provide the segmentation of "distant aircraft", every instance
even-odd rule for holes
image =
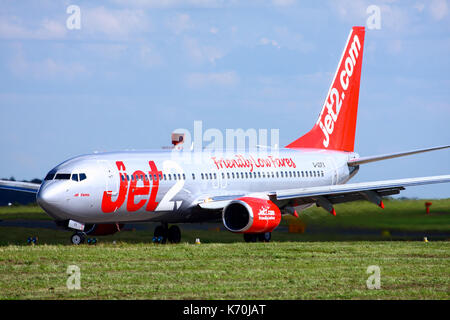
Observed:
[[[316,205],[335,215],[334,204],[365,199],[383,208],[382,197],[397,194],[406,187],[418,185],[449,182],[450,175],[345,184],[359,171],[359,166],[367,163],[450,147],[450,145],[390,154],[367,157],[360,157],[354,150],[356,124],[365,31],[363,27],[353,27],[350,33],[318,120],[310,131],[282,149],[258,151],[241,151],[229,150],[219,154],[186,150],[172,151],[132,152],[115,152],[84,155],[65,161],[50,171],[41,185],[16,182],[0,181],[0,188],[37,193],[37,202],[60,226],[75,230],[70,240],[74,244],[83,243],[86,235],[103,235],[115,233],[127,222],[160,222],[153,235],[162,242],[180,243],[181,233],[178,226],[169,224],[221,220],[228,231],[243,234],[246,242],[270,241],[272,231],[279,225],[282,214],[290,214],[298,217],[297,211]],[[198,158],[204,161],[187,161]]]

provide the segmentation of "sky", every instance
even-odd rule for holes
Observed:
[[[54,166],[73,156],[102,151],[159,149],[170,144],[172,130],[183,128],[193,131],[194,121],[202,120],[203,130],[215,128],[225,133],[225,129],[279,129],[280,146],[286,145],[311,129],[316,120],[326,96],[351,27],[357,25],[366,27],[355,149],[361,157],[450,144],[450,4],[448,0],[386,1],[345,0],[339,1],[259,0],[202,0],[16,1],[0,0],[0,178],[14,177],[19,180],[41,178]],[[356,182],[450,174],[450,150],[445,150],[364,165],[352,181]],[[409,188],[400,194],[407,197],[432,198],[450,197],[450,183]],[[374,17],[373,5],[380,14]],[[69,10],[74,4],[79,11]]]

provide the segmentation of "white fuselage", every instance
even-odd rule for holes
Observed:
[[[288,149],[281,149],[276,151],[230,152],[217,153],[183,151],[115,152],[82,156],[71,159],[59,165],[50,172],[40,189],[37,196],[38,203],[48,214],[57,220],[73,220],[88,223],[126,222],[139,221],[188,222],[212,220],[218,218],[217,213],[198,210],[195,205],[212,197],[221,197],[268,193],[275,190],[342,184],[347,182],[357,170],[351,172],[347,164],[350,159],[358,156],[354,153],[309,149],[296,150]]]

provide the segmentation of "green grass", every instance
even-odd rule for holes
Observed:
[[[50,216],[43,211],[36,203],[32,205],[28,205],[24,206],[20,205],[6,206],[0,207],[0,220],[52,220]]]
[[[131,244],[119,242],[115,245],[106,244],[74,246],[54,245],[19,246],[15,245],[0,247],[0,299],[450,299],[450,242],[292,242],[213,244],[196,244],[160,245],[140,243]],[[381,290],[368,290],[365,282],[369,276],[366,272],[369,265],[378,265],[381,269]],[[69,290],[66,286],[67,276],[66,271],[69,265],[77,265],[81,271],[81,290]]]
[[[301,219],[307,226],[330,227],[346,227],[366,229],[400,230],[417,231],[450,231],[450,199],[435,200],[396,200],[384,199],[385,209],[382,209],[371,203],[366,201],[359,201],[335,205],[337,216],[333,216],[321,208],[313,207],[299,213]],[[22,206],[0,207],[0,220],[14,220],[18,219],[29,220],[52,220],[41,208],[36,205],[29,206]],[[428,201],[432,202],[431,211],[429,215],[425,214],[425,208],[424,203]],[[289,223],[284,220],[283,225]]]
[[[71,246],[69,240],[70,232],[59,230],[10,227],[0,227],[0,299],[445,299],[450,299],[450,241],[437,241],[430,235],[430,242],[423,242],[421,237],[407,239],[416,241],[382,241],[381,230],[410,230],[424,232],[433,230],[449,234],[450,200],[432,200],[431,215],[425,215],[424,200],[386,201],[386,209],[382,210],[367,202],[336,205],[337,218],[319,208],[312,208],[299,214],[308,228],[325,226],[324,234],[302,234],[274,231],[272,243],[242,243],[242,235],[224,231],[185,229],[182,224],[182,243],[177,245],[156,245],[151,243],[154,225],[148,225],[148,230],[136,231],[124,231],[111,236],[98,237],[98,245]],[[0,220],[31,219],[48,219],[41,209],[34,207],[0,207]],[[370,264],[381,267],[381,290],[370,290],[366,288],[367,268]],[[81,290],[69,290],[66,286],[67,276],[66,271],[69,265],[78,265],[81,270]],[[327,228],[360,228],[377,231],[375,235],[330,233]],[[31,236],[39,236],[38,245],[26,245],[26,239]],[[200,237],[202,245],[193,244]]]
[[[434,200],[388,200],[383,201],[386,209],[382,209],[372,203],[365,201],[360,201],[341,204],[335,206],[337,216],[333,216],[321,208],[313,207],[299,213],[302,220],[307,226],[338,227],[369,229],[396,230],[419,231],[450,231],[450,199]],[[433,202],[430,210],[430,214],[425,214],[425,201]]]

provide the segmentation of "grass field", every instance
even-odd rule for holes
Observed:
[[[338,233],[332,236],[319,234],[274,232],[272,243],[242,243],[242,236],[223,231],[190,228],[183,231],[182,243],[177,245],[159,245],[151,243],[152,230],[122,232],[112,236],[100,237],[97,245],[70,246],[68,238],[71,232],[56,230],[13,227],[0,227],[0,299],[446,299],[450,299],[450,241],[425,241],[420,237],[402,241],[384,241],[382,236],[364,236],[365,241],[357,241],[357,236]],[[300,216],[306,228],[322,226],[329,228],[363,228],[371,230],[413,230],[425,234],[434,230],[446,234],[450,233],[450,200],[433,200],[430,216],[425,214],[424,200],[387,201],[385,211],[365,202],[335,206],[338,216],[334,217],[317,208],[308,209]],[[0,207],[0,220],[10,221],[18,219],[46,220],[45,214],[37,207]],[[66,272],[69,265],[79,266],[81,274],[81,290],[69,290],[65,284],[69,276]],[[367,268],[372,265],[379,266],[381,271],[381,289],[368,290],[366,284],[368,277]],[[39,236],[38,245],[26,245],[27,236]],[[200,238],[202,243],[194,245],[195,238]],[[284,220],[286,226],[290,220]]]
[[[30,247],[24,246],[12,246],[0,247],[0,299],[450,299],[450,242],[274,242],[273,243],[195,244],[164,245],[119,243],[115,245],[80,246],[44,245]],[[68,277],[66,270],[69,265],[78,265],[81,273],[81,290],[69,290],[66,285]],[[370,290],[365,285],[369,276],[366,272],[369,265],[378,265],[381,270],[381,288]]]

